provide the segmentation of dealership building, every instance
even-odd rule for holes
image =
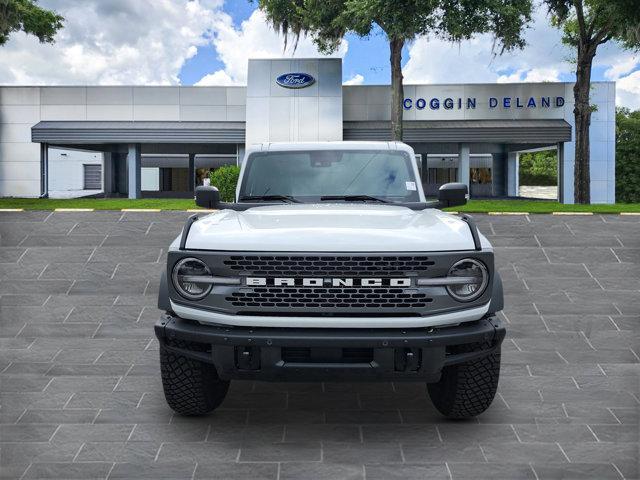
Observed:
[[[215,168],[225,164],[240,164],[247,149],[261,142],[364,140],[390,140],[391,91],[389,86],[342,85],[342,64],[340,59],[265,59],[249,61],[247,86],[196,87],[192,86],[138,86],[0,87],[0,197],[77,196],[180,197],[193,196],[193,189]],[[433,195],[441,184],[452,181],[468,183],[472,197],[515,197],[519,196],[518,158],[523,151],[554,150],[558,160],[558,200],[572,204],[574,153],[573,98],[572,83],[521,83],[513,84],[404,85],[404,141],[415,149],[426,194]],[[594,203],[615,203],[615,83],[594,82],[590,98],[595,107],[590,128],[591,171],[591,198]]]

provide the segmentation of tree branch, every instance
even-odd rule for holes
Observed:
[[[585,24],[584,12],[583,9],[582,0],[573,0],[573,3],[576,10],[576,13],[579,26],[580,34],[580,38],[582,43],[586,43],[587,38],[586,37],[587,32]]]
[[[593,37],[593,39],[596,44],[597,45],[605,43],[611,39],[612,35],[611,30],[613,27],[612,20],[608,20],[602,28],[597,31]]]

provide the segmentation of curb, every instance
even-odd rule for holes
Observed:
[[[155,209],[131,208],[124,208],[126,209],[121,209],[122,212],[160,212],[163,210],[159,209]]]
[[[54,211],[57,212],[91,212],[95,211],[95,209],[89,208],[55,208]]]
[[[532,213],[528,212],[500,212],[496,211],[484,212],[471,212],[449,211],[444,212],[452,215],[456,215],[464,213],[477,214],[486,214],[494,216],[509,216],[536,215],[583,216],[604,215],[636,216],[640,216],[640,212],[573,212],[569,211]],[[109,209],[77,208],[56,208],[51,210],[46,209],[43,211],[68,212],[86,212],[105,211],[138,212],[142,213],[147,212],[153,213],[162,212],[177,212],[200,213],[210,213],[220,211],[217,209],[189,209],[183,210],[165,209],[147,209],[141,208]],[[24,212],[25,208],[0,208],[0,213],[13,212]],[[28,209],[31,210],[38,211],[38,209]]]
[[[582,216],[594,215],[594,213],[592,212],[577,212],[563,211],[561,212],[552,212],[552,215],[584,215]]]

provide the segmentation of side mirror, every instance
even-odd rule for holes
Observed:
[[[217,188],[212,186],[198,186],[195,190],[195,197],[196,205],[203,208],[208,209],[215,209],[219,208],[220,202],[220,194]]]
[[[451,207],[463,205],[467,204],[468,194],[468,188],[466,184],[460,183],[448,183],[440,186],[438,193],[438,199],[441,208]]]

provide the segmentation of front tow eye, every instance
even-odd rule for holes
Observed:
[[[399,348],[395,350],[395,370],[405,372],[416,372],[420,368],[421,360],[421,348]]]
[[[241,370],[260,370],[260,348],[255,346],[248,346],[244,347],[240,346],[235,348],[236,367]]]

